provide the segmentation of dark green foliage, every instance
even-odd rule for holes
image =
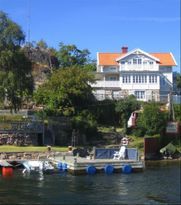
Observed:
[[[24,35],[20,27],[15,23],[9,19],[5,13],[0,12],[0,96],[0,100],[2,101],[6,100],[6,105],[8,102],[8,107],[16,111],[20,108],[22,103],[27,97],[31,96],[33,89],[33,79],[31,73],[31,62],[29,61],[21,50],[21,47],[20,47],[24,40]]]
[[[177,88],[180,88],[181,90],[181,74],[178,74],[176,80]]]
[[[96,101],[94,105],[94,106],[89,107],[89,110],[94,114],[99,125],[115,126],[118,125],[119,121],[119,114],[115,111],[116,101],[110,100],[106,99],[108,100],[98,101]]]
[[[147,135],[151,136],[157,134],[162,134],[164,131],[166,127],[168,113],[164,112],[160,110],[160,105],[154,102],[150,102],[152,103],[145,104],[143,108],[143,113],[140,113],[138,117],[137,123],[137,127],[136,129],[142,136]]]
[[[83,111],[79,113],[75,116],[72,119],[72,125],[73,129],[74,129],[79,132],[80,137],[86,136],[86,140],[84,141],[90,141],[94,139],[96,139],[97,133],[97,122],[93,114],[90,113],[89,110],[83,110]]]
[[[115,109],[118,114],[119,112],[120,118],[120,124],[123,125],[125,132],[126,134],[127,132],[127,123],[132,112],[138,109],[140,109],[140,103],[137,101],[135,96],[131,95],[127,97],[118,101],[116,104],[116,108]]]
[[[181,122],[181,104],[174,104],[173,108],[174,106],[174,112],[176,121],[177,121]]]

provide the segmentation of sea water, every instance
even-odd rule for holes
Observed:
[[[97,204],[181,204],[180,171],[180,161],[173,162],[161,161],[157,162],[147,162],[145,170],[139,173],[124,174],[120,173],[115,173],[111,175],[101,174],[99,173],[92,176],[87,175],[79,176],[73,176],[67,173],[41,174],[22,174],[21,170],[15,170],[13,176],[8,178],[0,177],[0,204],[72,204],[88,204],[92,205]]]

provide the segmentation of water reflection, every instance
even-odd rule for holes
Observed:
[[[15,171],[13,177],[10,179],[0,177],[0,204],[15,204],[19,203],[30,204],[104,204],[128,204],[132,203],[137,204],[147,204],[180,203],[180,164],[178,163],[165,165],[165,162],[164,165],[149,165],[143,173],[134,173],[129,175],[118,173],[111,175],[101,174],[97,174],[93,176],[73,176],[66,173],[46,174],[36,174],[24,175],[19,171]]]

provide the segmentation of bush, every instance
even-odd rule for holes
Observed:
[[[153,103],[149,103],[144,106],[144,111],[138,116],[137,125],[137,134],[147,135],[151,135],[159,134],[163,133],[166,127],[167,117],[167,113],[160,110],[160,107],[158,103],[152,102]]]
[[[88,110],[84,110],[72,118],[72,128],[75,130],[77,130],[81,138],[82,136],[82,139],[85,135],[86,139],[86,140],[90,141],[96,138],[98,134],[97,131],[97,122],[94,117]]]
[[[181,104],[175,104],[174,107],[175,119],[180,122],[181,122]]]

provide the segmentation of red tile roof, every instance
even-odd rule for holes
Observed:
[[[165,66],[175,66],[176,64],[176,62],[175,62],[171,53],[151,53],[149,54],[159,59],[160,61],[160,65]]]
[[[104,66],[113,65],[118,65],[118,62],[117,64],[116,59],[126,54],[120,53],[98,53],[98,64],[101,65],[106,65]],[[175,62],[171,53],[148,53],[151,55],[159,59],[160,61],[160,65],[165,66],[175,66],[176,64],[176,62]]]

